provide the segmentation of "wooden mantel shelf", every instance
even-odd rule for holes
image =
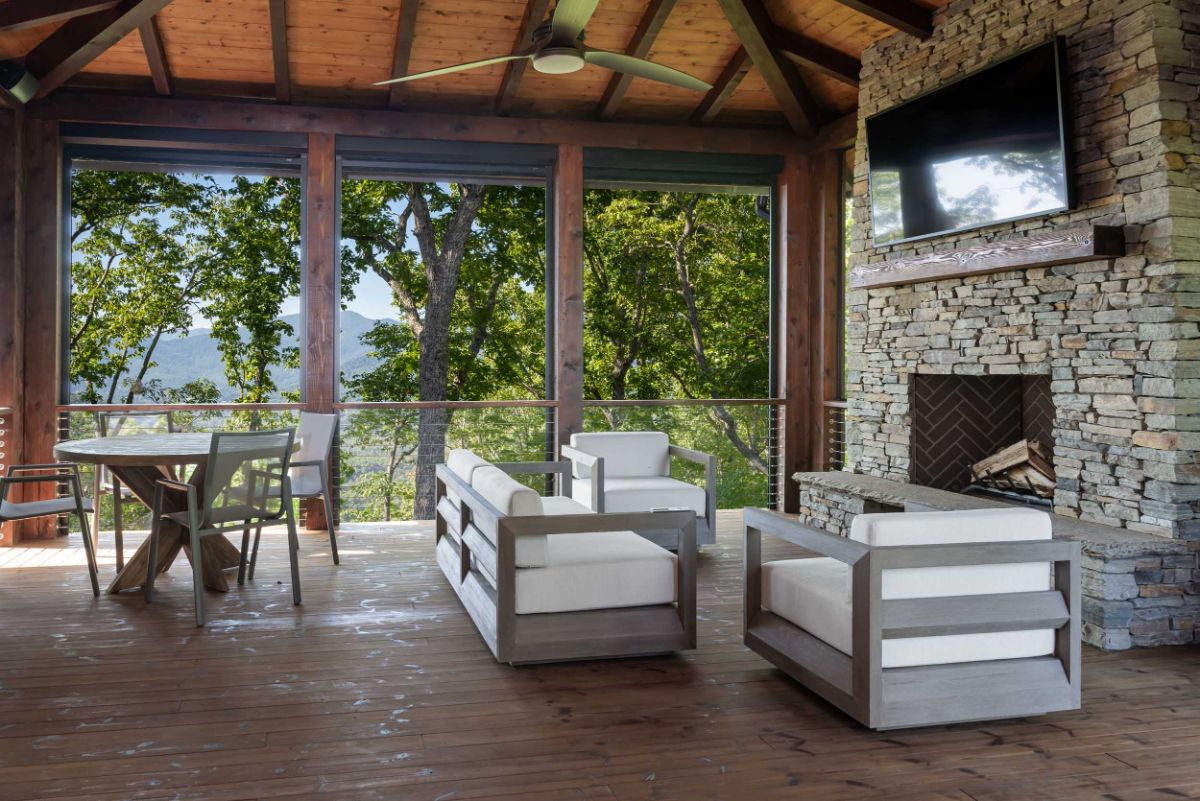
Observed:
[[[1012,270],[1052,266],[1104,258],[1114,258],[1124,254],[1124,234],[1120,226],[1085,225],[1064,229],[1001,239],[991,243],[955,250],[900,258],[857,266],[851,272],[851,287],[856,288],[874,288]]]

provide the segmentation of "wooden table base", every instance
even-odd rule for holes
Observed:
[[[239,564],[240,551],[222,535],[205,537],[201,543],[202,570],[205,586],[213,591],[228,592],[229,586],[224,571]],[[148,508],[152,507],[155,482],[166,475],[165,470],[159,467],[111,466],[107,468],[132,491]],[[164,521],[160,533],[159,553],[157,574],[161,575],[169,569],[182,549],[191,561],[190,535],[183,527]],[[133,589],[139,589],[144,585],[149,554],[148,536],[109,586],[107,591],[114,594]],[[186,510],[186,499],[178,490],[166,493],[163,508],[167,513]],[[188,482],[196,486],[201,504],[204,470],[201,464],[193,473]]]

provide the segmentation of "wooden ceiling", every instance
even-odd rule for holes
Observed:
[[[594,66],[569,75],[544,76],[518,62],[386,87],[372,85],[386,78],[515,51],[553,6],[549,0],[77,0],[0,0],[0,58],[20,61],[42,81],[42,96],[61,86],[158,95],[255,98],[287,103],[331,103],[431,111],[722,125],[789,126],[804,136],[856,108],[859,59],[865,46],[892,34],[928,36],[933,11],[948,0],[602,0],[585,31],[588,46],[639,55],[695,75],[715,85],[708,96],[639,78],[624,79]]]

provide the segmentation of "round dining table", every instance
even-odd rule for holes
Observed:
[[[187,482],[195,486],[201,509],[204,501],[204,478],[212,440],[212,434],[168,433],[164,434],[124,435],[62,442],[54,448],[54,454],[59,461],[104,466],[148,508],[152,507],[156,482],[163,478],[174,478],[176,469],[193,467]],[[204,537],[201,542],[203,579],[206,587],[224,592],[230,588],[224,571],[239,564],[240,551],[222,535]],[[190,537],[184,528],[169,520],[163,520],[160,531],[157,574],[169,569],[181,550],[191,559]],[[147,538],[108,587],[111,594],[144,586],[149,556],[149,538]],[[164,495],[164,514],[186,510],[186,495],[178,490],[168,490]]]

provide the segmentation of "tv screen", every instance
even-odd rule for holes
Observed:
[[[1025,52],[867,120],[870,191],[875,245],[880,245],[968,229],[1003,221],[1063,210],[1070,206],[1065,119],[1062,91],[1062,44],[1057,40]]]

